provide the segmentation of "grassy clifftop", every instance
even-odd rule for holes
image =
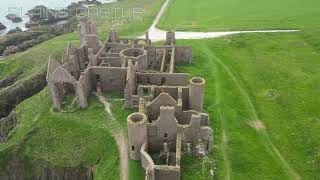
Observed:
[[[178,41],[179,44],[191,45],[193,47],[194,57],[192,64],[179,67],[179,71],[206,78],[206,86],[205,109],[209,113],[212,126],[215,132],[215,153],[214,158],[217,162],[217,179],[317,179],[320,175],[320,156],[319,152],[320,144],[320,137],[319,133],[320,125],[320,114],[318,108],[320,104],[320,95],[319,91],[320,85],[320,32],[316,31],[281,34],[257,34],[237,35],[211,40],[190,40]],[[183,179],[197,179],[207,174],[205,162],[190,160],[182,164],[182,167],[189,171],[183,171]],[[198,167],[197,171],[190,170]]]
[[[89,100],[90,106],[87,110],[82,110],[76,113],[62,113],[53,111],[52,104],[49,94],[46,88],[45,90],[33,97],[20,104],[15,111],[18,119],[18,124],[5,144],[0,145],[1,152],[11,151],[13,146],[15,148],[22,146],[19,151],[19,157],[23,157],[31,163],[38,160],[42,160],[54,167],[75,167],[82,163],[89,167],[93,167],[96,177],[111,177],[115,179],[119,178],[119,168],[114,168],[119,166],[118,150],[115,142],[109,132],[106,116],[100,103],[93,96]],[[24,140],[26,136],[31,133],[29,140]],[[7,164],[2,164],[2,167],[6,167]],[[8,152],[4,154],[10,154],[15,152]]]

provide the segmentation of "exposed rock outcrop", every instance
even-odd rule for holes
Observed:
[[[13,111],[8,117],[0,119],[0,143],[6,142],[4,141],[7,139],[8,135],[10,132],[16,125],[17,120],[15,112]]]
[[[5,168],[7,169],[0,171],[0,179],[17,180],[29,179],[40,180],[93,180],[93,172],[88,168],[80,166],[72,167],[51,167],[47,165],[46,165],[42,162],[38,162],[31,167],[29,165],[29,164],[22,160],[16,159],[11,159],[7,164]],[[32,168],[30,169],[28,171],[28,168]]]
[[[0,30],[3,30],[7,28],[7,27],[0,22]]]
[[[33,129],[25,135],[23,139],[19,144],[0,151],[1,164],[0,169],[0,180],[22,180],[26,179],[41,180],[93,180],[93,172],[90,167],[81,164],[73,167],[59,167],[50,165],[49,163],[43,160],[36,160],[30,159],[24,155],[23,151],[25,148],[25,143],[37,133],[39,129]]]
[[[22,20],[23,19],[15,14],[7,14],[9,15],[5,15],[7,16],[5,17],[13,22],[21,22]]]
[[[20,51],[18,47],[19,46],[8,46],[4,51],[2,55],[4,56],[8,56],[8,55],[16,53]]]
[[[58,10],[50,9],[45,6],[41,5],[39,5],[28,11],[27,14],[29,16],[30,20],[30,22],[35,22],[39,24],[44,24],[53,23],[59,21],[64,20],[68,18],[68,14],[67,11],[63,10]]]
[[[43,73],[37,74],[28,79],[27,80],[16,83],[15,84],[0,91],[0,118],[2,118],[8,116],[13,109],[21,102],[26,99],[36,94],[42,90],[46,85],[45,74],[45,72],[41,72]]]
[[[14,83],[18,78],[22,72],[17,72],[15,73],[11,74],[13,75],[8,75],[8,76],[2,79],[0,79],[0,89],[11,85],[14,84]]]
[[[26,41],[33,40],[31,39],[36,39],[37,37],[42,35],[46,33],[47,31],[48,30],[38,28],[33,30],[31,28],[29,31],[18,33],[10,34],[0,37],[0,47],[2,47],[2,51],[0,51],[0,54],[2,54],[5,49],[10,46],[17,46],[22,43]]]
[[[81,12],[85,11],[86,7],[92,5],[103,4],[99,1],[95,0],[87,0],[83,1],[80,1],[76,3],[72,3],[67,7],[67,11],[70,18],[71,17],[81,14]]]
[[[72,32],[75,28],[76,26],[74,22],[76,20],[72,19],[69,21],[49,26],[43,26],[30,28],[29,30],[22,32],[17,32],[12,34],[8,34],[4,36],[0,37],[0,55],[6,56],[19,52],[26,50],[26,49],[57,36],[65,33]]]
[[[7,34],[12,34],[22,32],[22,29],[18,27],[15,28],[10,30],[9,30]]]

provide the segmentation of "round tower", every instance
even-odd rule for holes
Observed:
[[[130,155],[131,159],[138,160],[140,159],[140,151],[142,144],[147,142],[147,117],[145,114],[141,113],[134,113],[130,115],[129,115],[127,119],[128,133],[128,141],[130,150]]]
[[[200,112],[204,111],[203,110],[204,96],[205,80],[203,78],[195,77],[190,80],[189,91],[189,106],[190,110],[194,110]]]
[[[136,70],[144,70],[148,68],[147,55],[147,51],[142,49],[136,48],[126,48],[128,49],[124,49],[120,52],[120,56],[123,62],[127,63],[130,59],[134,64],[138,63],[138,69]]]

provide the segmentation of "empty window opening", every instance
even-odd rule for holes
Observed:
[[[147,88],[143,88],[143,94],[144,96],[148,96],[149,94],[149,89]]]
[[[162,77],[161,80],[161,85],[164,85],[165,83],[165,77]]]
[[[101,81],[100,76],[101,75],[96,75],[96,79],[98,83],[99,82]]]
[[[134,151],[135,149],[134,145],[133,147],[132,145],[131,150]]]

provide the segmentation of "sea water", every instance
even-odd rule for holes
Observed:
[[[27,11],[38,5],[43,5],[49,8],[54,9],[61,9],[65,8],[73,2],[77,2],[80,0],[0,0],[0,22],[5,25],[7,29],[0,31],[0,35],[6,34],[10,29],[13,29],[17,27],[21,28],[22,30],[26,30],[25,25],[25,23],[29,21],[29,17],[26,15]],[[16,14],[20,16],[23,20],[23,21],[18,23],[14,23],[10,20],[6,19],[6,15],[11,13]],[[117,0],[100,0],[100,2],[105,3],[117,2],[115,1]]]

